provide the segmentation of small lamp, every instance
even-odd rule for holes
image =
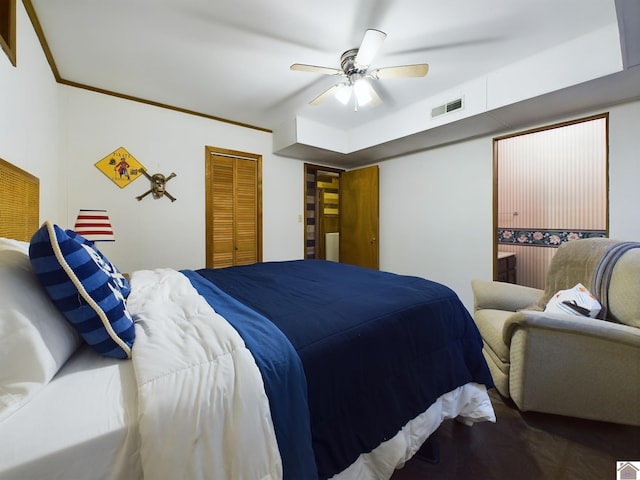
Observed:
[[[74,227],[74,231],[92,242],[101,241],[115,241],[115,237],[108,214],[106,210],[94,210],[80,209]]]

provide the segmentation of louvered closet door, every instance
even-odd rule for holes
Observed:
[[[259,194],[260,176],[260,164],[259,159],[236,158],[226,155],[209,154],[207,168],[207,267],[218,268],[236,265],[245,265],[261,261],[260,208]]]
[[[212,249],[211,267],[216,268],[234,265],[234,201],[233,187],[234,183],[234,159],[216,156],[212,160],[212,181],[210,187],[212,198],[212,210],[210,220],[213,226]]]
[[[235,209],[234,213],[235,221],[235,264],[239,266],[258,262],[257,253],[257,175],[256,162],[251,160],[234,159],[234,187]]]

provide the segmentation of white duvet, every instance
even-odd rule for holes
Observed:
[[[144,478],[153,480],[174,479],[282,479],[282,466],[263,382],[256,363],[239,335],[227,321],[215,312],[193,287],[187,277],[170,268],[151,271],[136,271],[132,278],[132,289],[127,304],[136,323],[136,337],[132,356],[138,388],[138,410],[141,445],[140,454]],[[371,452],[363,454],[346,470],[335,476],[334,480],[350,480],[387,479],[415,453],[424,441],[446,418],[458,418],[468,424],[496,419],[485,386],[471,383],[443,395],[423,413],[405,425],[395,437],[383,443]]]
[[[136,338],[132,362],[100,357],[84,346],[65,364],[53,380],[27,405],[0,423],[0,479],[133,479],[160,480],[164,479],[269,480],[282,478],[282,467],[263,383],[254,360],[236,331],[199,296],[186,277],[175,270],[135,271],[128,305],[136,321]],[[351,466],[336,476],[334,480],[386,480],[413,455],[427,437],[447,418],[459,418],[467,423],[496,420],[485,386],[467,384],[443,395],[422,414],[409,422],[391,439],[359,457]]]
[[[152,271],[136,271],[132,278],[132,292],[128,299],[127,305],[136,323],[136,338],[132,355],[138,386],[139,403],[140,453],[144,477],[150,479],[282,479],[282,467],[267,399],[257,365],[238,333],[200,297],[187,278],[175,270],[161,269]]]

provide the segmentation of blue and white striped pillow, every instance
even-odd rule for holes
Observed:
[[[72,230],[65,230],[65,233],[71,238],[79,243],[88,247],[100,258],[100,266],[104,272],[110,274],[125,299],[127,298],[130,292],[130,285],[127,280],[114,264],[109,261],[95,245],[94,243]]]
[[[130,358],[135,335],[134,324],[124,301],[130,290],[129,284],[116,268],[88,241],[73,232],[68,233],[47,221],[32,237],[29,250],[29,254],[32,266],[39,280],[56,306],[64,315],[92,348],[102,355],[118,358]]]

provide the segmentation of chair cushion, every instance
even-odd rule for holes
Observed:
[[[475,322],[480,332],[486,347],[490,349],[500,361],[506,364],[510,363],[510,357],[509,348],[505,343],[503,339],[503,327],[507,319],[515,313],[513,312],[490,309],[483,309],[475,312],[474,317]]]
[[[502,396],[506,398],[510,398],[509,383],[510,364],[505,364],[497,359],[489,348],[485,344],[483,350],[483,354],[489,368],[495,387]]]

